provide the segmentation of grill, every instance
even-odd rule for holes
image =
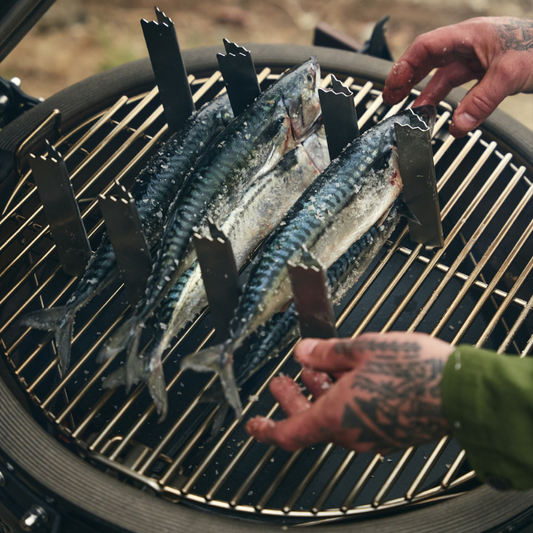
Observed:
[[[103,391],[102,378],[121,365],[120,355],[100,366],[95,361],[100,345],[127,314],[126,296],[118,281],[77,315],[71,368],[62,376],[52,335],[19,327],[18,319],[28,311],[65,303],[76,280],[63,273],[30,172],[25,171],[0,222],[0,335],[10,373],[29,400],[34,417],[53,435],[97,468],[142,490],[156,493],[165,499],[241,517],[291,524],[309,524],[349,517],[381,515],[387,511],[458,498],[477,485],[458,444],[451,438],[388,456],[353,453],[327,443],[291,454],[256,442],[245,434],[242,421],[229,419],[219,435],[210,437],[210,428],[218,407],[200,402],[201,394],[212,387],[217,377],[180,372],[178,359],[211,341],[213,334],[207,310],[175,341],[165,355],[164,366],[170,403],[169,415],[161,425],[144,384],[136,387],[127,396],[122,389]],[[532,294],[533,190],[531,165],[511,146],[494,136],[494,132],[481,129],[458,141],[447,133],[453,106],[443,103],[440,107],[432,140],[445,237],[444,249],[429,250],[410,241],[407,226],[402,221],[390,240],[337,310],[337,327],[341,336],[357,335],[365,331],[420,330],[453,343],[465,342],[525,357],[533,347]],[[104,228],[95,198],[113,190],[115,179],[126,186],[168,133],[156,89],[118,98],[114,104],[80,121],[54,143],[65,159],[93,249],[98,243]],[[412,104],[417,91],[392,109],[382,103],[380,86],[355,68],[337,69],[322,62],[324,88],[330,84],[332,72],[353,90],[361,131]],[[299,370],[288,349],[275,359],[242,392],[245,420],[259,413],[276,419],[283,416],[267,390],[269,381],[280,371],[298,380]],[[214,97],[224,88],[218,70],[188,76],[197,106]],[[257,75],[263,89],[276,79],[283,68],[275,60],[260,70]],[[33,148],[35,154],[46,154],[46,149]]]

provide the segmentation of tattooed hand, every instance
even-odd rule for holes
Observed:
[[[447,343],[420,333],[391,332],[386,334],[366,333],[355,339],[332,339],[325,341],[314,339],[305,339],[296,346],[295,356],[303,365],[302,379],[316,401],[311,403],[291,378],[284,376],[273,379],[269,388],[287,415],[287,419],[277,422],[261,417],[252,418],[245,429],[259,441],[275,444],[291,452],[317,442],[332,442],[359,452],[375,451],[383,454],[438,439],[448,433],[449,428],[441,407],[440,383],[445,362],[454,348]],[[337,377],[335,384],[326,372]]]
[[[385,83],[383,98],[387,104],[396,104],[409,94],[410,90],[436,67],[437,71],[416,101],[415,105],[437,104],[454,88],[472,80],[479,80],[478,84],[469,91],[455,111],[450,129],[451,134],[459,138],[475,128],[492,113],[506,96],[522,92],[533,91],[533,21],[508,17],[474,18],[455,25],[437,29],[418,37],[394,66]]]

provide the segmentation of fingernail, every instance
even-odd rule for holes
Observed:
[[[471,131],[476,127],[478,123],[477,119],[468,113],[464,112],[454,116],[453,121],[456,127],[461,130],[466,131]]]
[[[297,345],[295,349],[295,355],[297,359],[304,358],[310,356],[314,349],[320,341],[317,339],[302,339]]]

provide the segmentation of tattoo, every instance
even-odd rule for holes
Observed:
[[[370,341],[363,348],[361,343],[357,346],[357,350],[368,350],[374,352],[372,356],[356,374],[351,387],[354,395],[351,403],[345,405],[341,424],[344,429],[359,429],[357,440],[360,443],[373,443],[373,448],[378,450],[406,448],[411,445],[430,441],[445,434],[447,425],[441,406],[440,386],[444,363],[441,359],[425,359],[420,356],[420,346],[416,343],[376,342]]]
[[[511,18],[507,24],[498,24],[495,28],[499,36],[501,48],[504,53],[509,50],[524,51],[533,50],[533,22],[526,20],[514,18]]]
[[[403,343],[382,341],[384,342],[371,341],[360,339],[355,339],[350,341],[341,341],[335,345],[335,351],[344,355],[349,358],[354,359],[354,352],[361,352],[365,351],[376,352],[381,352],[378,357],[383,358],[396,359],[398,354],[404,354],[408,357],[419,358],[420,347],[418,343],[404,342]]]

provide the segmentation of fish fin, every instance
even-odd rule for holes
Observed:
[[[405,202],[402,202],[402,203],[399,210],[400,215],[403,216],[409,220],[419,225],[421,225],[421,223],[414,213],[410,209]]]
[[[126,372],[126,392],[129,393],[133,385],[138,383],[141,378],[142,380],[145,374],[144,357],[139,356],[139,347],[142,333],[142,329],[139,328],[133,331],[133,336],[128,339],[128,354],[125,366]]]
[[[233,370],[233,352],[234,346],[230,343],[224,343],[202,350],[183,359],[181,366],[182,369],[191,369],[200,372],[218,372],[226,399],[234,410],[237,418],[241,417],[242,411],[242,406]]]
[[[55,335],[56,343],[60,359],[62,371],[66,371],[70,363],[71,348],[75,311],[70,309],[66,306],[60,306],[47,309],[38,310],[27,314],[21,320],[21,325],[47,331],[53,331]]]
[[[122,366],[113,372],[102,381],[102,387],[106,390],[113,389],[126,384],[126,373],[125,368]]]
[[[223,398],[220,404],[219,403],[219,408],[215,416],[211,430],[209,440],[214,439],[220,432],[222,428],[224,422],[228,414],[230,406],[228,402]]]
[[[150,371],[148,375],[147,382],[150,394],[154,402],[159,418],[158,422],[162,422],[166,418],[168,411],[168,398],[163,370],[161,360],[159,359],[158,363],[152,367],[152,362],[150,365]]]
[[[114,333],[103,345],[97,357],[97,362],[102,363],[124,350],[129,346],[131,337],[134,335],[138,325],[138,321],[136,317],[132,316],[114,332]]]

